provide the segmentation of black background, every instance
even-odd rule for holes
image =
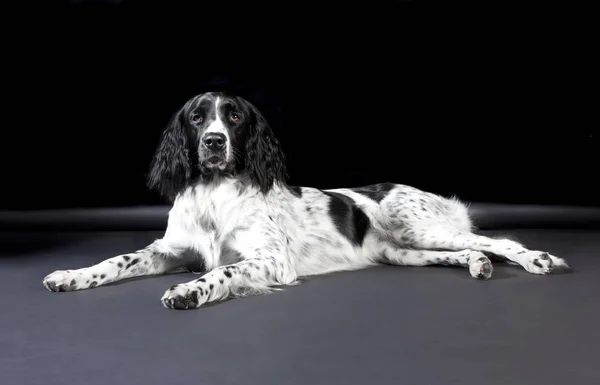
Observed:
[[[0,209],[127,206],[165,203],[145,188],[145,176],[158,139],[169,118],[190,96],[210,90],[232,91],[249,99],[263,111],[285,148],[292,184],[329,188],[393,181],[472,201],[555,204],[600,205],[597,122],[589,119],[592,85],[583,73],[592,52],[583,45],[587,25],[559,9],[551,18],[540,17],[539,10],[524,17],[522,12],[493,13],[471,9],[468,15],[447,5],[442,9],[427,9],[417,1],[361,2],[328,9],[322,3],[288,2],[279,5],[257,2],[89,1],[23,2],[5,14],[14,25],[6,26],[4,52],[4,119],[0,158],[1,162]]]

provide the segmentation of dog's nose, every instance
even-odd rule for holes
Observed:
[[[210,150],[216,151],[221,150],[224,148],[226,142],[226,138],[224,134],[220,133],[210,133],[206,135],[205,136],[203,140],[203,144]]]

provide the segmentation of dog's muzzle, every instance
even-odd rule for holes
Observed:
[[[221,133],[207,133],[202,140],[204,159],[202,163],[203,167],[210,169],[215,169],[217,168],[221,170],[225,169],[227,165],[226,156],[226,150],[227,140],[225,135]]]

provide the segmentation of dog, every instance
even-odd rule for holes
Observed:
[[[514,240],[493,238],[475,234],[467,206],[455,197],[445,197],[397,183],[383,183],[356,188],[322,189],[289,185],[283,148],[261,111],[244,98],[219,92],[205,92],[190,99],[173,116],[161,136],[148,173],[148,187],[172,203],[164,236],[141,250],[112,257],[89,267],[56,271],[43,278],[44,286],[53,293],[93,288],[132,277],[187,272],[201,272],[201,277],[168,288],[160,300],[167,309],[196,309],[206,304],[230,298],[264,294],[299,282],[300,278],[336,272],[361,269],[381,264],[408,266],[451,265],[467,267],[472,277],[485,281],[492,276],[493,266],[488,256],[497,256],[510,263],[520,265],[529,273],[547,275],[557,268],[569,268],[567,261],[543,251],[531,250]]]

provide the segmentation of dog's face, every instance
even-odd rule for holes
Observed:
[[[287,175],[284,155],[279,143],[261,112],[248,101],[238,96],[232,96],[221,93],[204,93],[191,98],[172,118],[163,133],[152,162],[147,186],[172,200],[191,183],[219,183],[222,177],[236,178],[241,182],[256,186],[264,193],[268,192],[275,182],[284,182]]]
[[[252,124],[256,118],[253,114],[252,110],[244,100],[234,97],[211,93],[201,95],[193,100],[183,114],[185,128],[192,150],[192,156],[197,156],[199,170],[204,175],[213,175],[217,173],[223,175],[231,175],[243,168],[244,164],[246,140]]]

